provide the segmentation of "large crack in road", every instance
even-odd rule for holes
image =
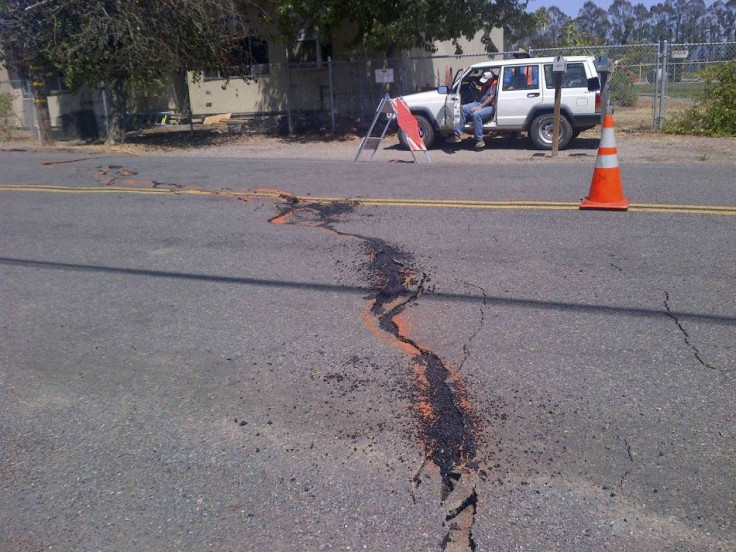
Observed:
[[[135,178],[138,173],[117,165],[99,168],[93,177],[106,185],[149,188],[166,188],[173,192],[192,191],[247,201],[253,197],[278,199],[279,214],[269,219],[270,223],[323,229],[347,239],[355,240],[363,246],[368,259],[367,268],[374,288],[363,322],[377,337],[388,340],[410,357],[417,385],[417,409],[425,450],[425,460],[413,480],[415,486],[420,485],[422,473],[429,463],[437,469],[441,478],[441,502],[449,509],[444,521],[447,532],[441,544],[443,552],[474,552],[477,548],[472,534],[478,498],[476,487],[475,441],[472,412],[463,383],[458,374],[436,354],[411,337],[404,311],[424,294],[427,275],[414,268],[412,256],[382,239],[343,232],[335,228],[335,224],[359,204],[350,201],[308,202],[277,189],[252,189],[248,197],[228,191],[207,191],[182,185]]]
[[[354,209],[355,204],[350,202],[335,202],[329,203],[303,202],[288,194],[281,192],[275,195],[281,198],[282,204],[278,215],[270,219],[271,223],[320,228],[361,243],[369,260],[367,266],[372,281],[373,289],[364,322],[378,337],[390,340],[401,350],[410,356],[417,387],[417,409],[425,448],[426,460],[414,480],[417,485],[421,479],[421,472],[429,462],[439,471],[442,480],[441,501],[449,507],[445,522],[448,529],[441,545],[444,552],[476,551],[472,533],[477,503],[475,466],[473,462],[476,453],[472,413],[463,383],[456,372],[435,353],[423,346],[410,335],[403,312],[422,295],[427,276],[412,267],[412,256],[381,239],[342,232],[334,227],[341,217]]]

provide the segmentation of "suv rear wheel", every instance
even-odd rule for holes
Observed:
[[[415,117],[418,123],[420,136],[421,136],[427,149],[431,148],[435,139],[435,131],[427,117],[419,114],[415,114]],[[403,136],[401,132],[399,132],[399,138],[400,142],[404,148],[409,149],[409,145],[403,140]]]
[[[552,113],[546,113],[538,116],[533,120],[529,131],[529,135],[533,143],[538,149],[551,150],[553,141],[553,133],[554,117]],[[561,114],[560,119],[558,146],[559,149],[564,149],[572,139],[573,130],[571,124],[565,116]]]

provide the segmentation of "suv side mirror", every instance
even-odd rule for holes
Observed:
[[[601,90],[601,85],[599,77],[594,77],[587,79],[587,83],[588,91],[597,91]]]
[[[445,95],[449,93],[449,87],[447,86],[439,86],[437,90],[437,91],[439,94],[443,94]]]

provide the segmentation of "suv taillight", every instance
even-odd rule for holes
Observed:
[[[602,109],[602,104],[601,95],[598,91],[595,96],[595,112],[600,113]]]

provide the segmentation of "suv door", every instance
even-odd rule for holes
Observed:
[[[497,101],[497,114],[496,121],[499,128],[522,128],[529,114],[535,105],[543,102],[543,95],[541,86],[540,69],[538,64],[521,64],[507,65],[502,68]]]
[[[460,124],[462,98],[461,96],[460,77],[465,72],[461,69],[456,72],[452,86],[445,99],[445,107],[444,111],[445,115],[442,122],[438,122],[440,129],[446,132],[453,131]]]

